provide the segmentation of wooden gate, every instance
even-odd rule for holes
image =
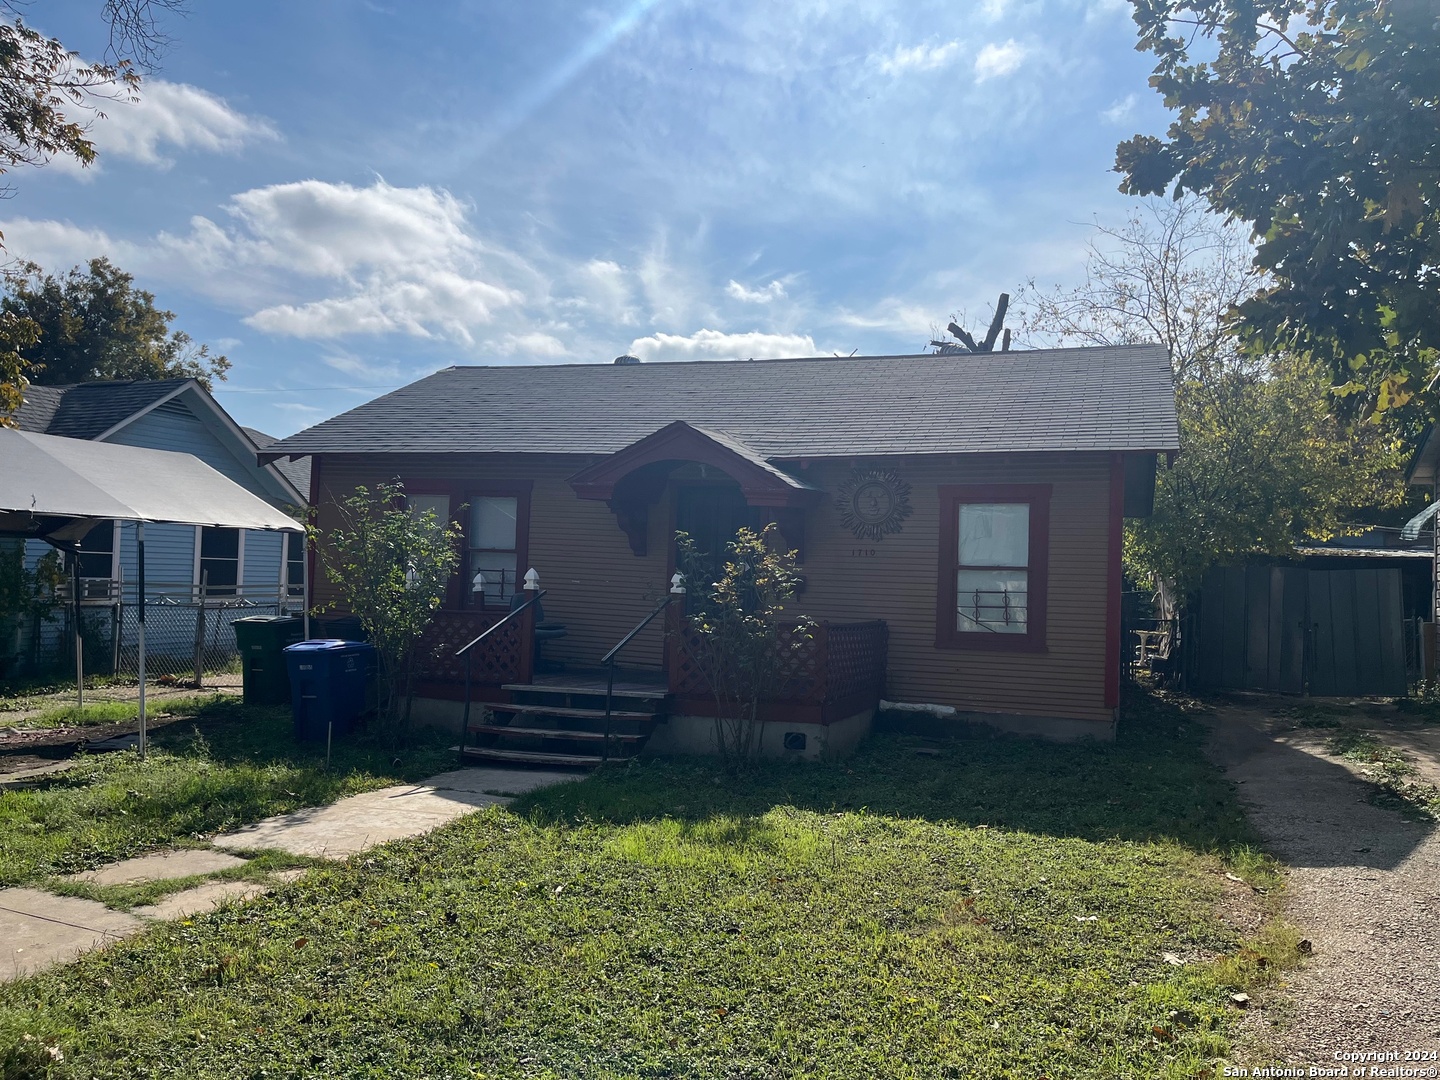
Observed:
[[[1400,573],[1398,569],[1323,570],[1294,567],[1247,566],[1211,570],[1202,585],[1199,616],[1196,621],[1195,676],[1198,685],[1216,688],[1242,688],[1322,695],[1403,695],[1407,689]]]

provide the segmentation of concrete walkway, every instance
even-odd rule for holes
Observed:
[[[485,806],[508,803],[513,796],[540,787],[580,779],[572,773],[486,768],[450,771],[415,785],[400,785],[354,796],[332,804],[277,816],[214,838],[212,847],[154,853],[71,876],[68,880],[100,887],[212,875],[245,865],[246,858],[233,853],[278,850],[301,856],[342,859],[380,843],[420,835]],[[303,874],[303,869],[274,872],[265,880],[215,879],[166,896],[154,904],[123,913],[94,900],[63,896],[31,888],[0,889],[0,982],[45,969],[139,932],[152,922],[204,914],[224,903],[250,899]]]

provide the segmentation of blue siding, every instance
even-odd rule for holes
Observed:
[[[270,497],[258,485],[253,471],[240,461],[220,439],[178,400],[163,404],[119,431],[107,441],[132,446],[189,453],[194,455],[223,475],[264,498]]]
[[[192,585],[194,580],[195,527],[187,525],[147,524],[145,528],[147,592],[153,596],[157,586],[174,587]],[[136,583],[138,571],[135,524],[126,522],[121,528],[120,562],[128,596]]]
[[[274,586],[278,593],[281,577],[282,535],[277,532],[266,532],[246,530],[244,538],[243,584],[247,586]]]

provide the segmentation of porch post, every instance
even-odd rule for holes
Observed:
[[[518,639],[518,682],[529,684],[533,682],[534,666],[536,616],[536,606],[532,604],[519,613],[516,619]],[[533,600],[540,589],[538,575],[532,567],[524,576],[523,592],[525,601]]]
[[[676,682],[681,663],[683,637],[686,614],[686,588],[684,576],[677,571],[672,577],[669,592],[673,600],[665,609],[664,624],[664,652],[667,690],[672,693],[677,689]]]

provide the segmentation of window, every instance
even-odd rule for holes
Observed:
[[[305,544],[304,535],[297,533],[285,533],[286,553],[286,577],[288,597],[303,600],[305,580]]]
[[[108,595],[113,572],[115,527],[113,522],[108,521],[96,525],[78,542],[82,598],[102,598]]]
[[[1045,612],[1048,554],[1049,485],[941,487],[941,537],[940,592],[937,603],[937,644],[943,647],[1038,650],[1045,647]]]
[[[196,584],[205,583],[207,596],[235,596],[240,579],[241,556],[240,529],[203,527],[201,533],[199,570],[200,576]]]
[[[494,496],[478,495],[470,498],[466,584],[473,605],[481,607],[481,599],[474,589],[473,581],[476,573],[483,574],[483,604],[504,603],[514,593],[520,572],[517,545],[519,500],[514,496]]]

